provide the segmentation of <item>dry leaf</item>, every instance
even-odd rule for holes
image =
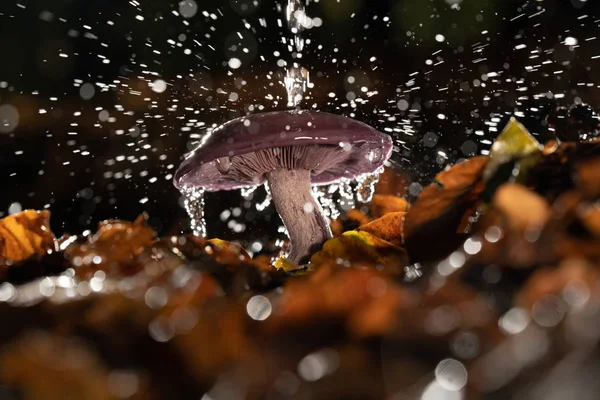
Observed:
[[[82,243],[75,243],[66,248],[65,255],[78,269],[78,275],[91,275],[98,270],[106,271],[111,270],[120,273],[126,272],[126,274],[135,273],[141,266],[135,268],[131,271],[127,271],[126,263],[130,261],[146,247],[151,247],[156,241],[156,232],[145,223],[147,217],[142,215],[133,222],[114,220],[105,221],[99,224],[98,231],[89,237],[87,241]]]
[[[348,231],[338,238],[334,238],[326,242],[321,250],[312,256],[310,262],[310,266],[314,268],[334,262],[339,259],[355,264],[362,264],[372,266],[381,265],[396,272],[401,273],[407,262],[406,252],[401,248],[391,243],[377,237],[368,232]]]
[[[405,199],[392,195],[385,195],[375,194],[370,204],[370,213],[374,218],[378,218],[386,214],[394,212],[404,212],[408,211],[409,207],[409,203]]]
[[[403,246],[403,235],[402,233],[406,212],[391,212],[376,220],[362,226],[357,229],[359,231],[367,232],[379,238],[398,246]]]
[[[436,183],[427,186],[420,194],[417,200],[410,208],[405,216],[404,235],[407,250],[413,262],[434,260],[444,257],[457,247],[464,239],[465,221],[474,214],[475,209],[480,203],[478,196],[483,189],[482,173],[488,161],[488,157],[474,157],[442,172],[436,177]],[[430,245],[436,243],[435,248]]]
[[[42,211],[26,210],[17,214],[8,216],[0,220],[0,257],[8,260],[17,262],[25,260],[35,255],[42,256],[48,252],[55,249],[55,238],[50,228],[49,222],[50,216],[50,212],[46,210]]]
[[[397,312],[405,301],[406,293],[384,274],[373,269],[341,268],[333,263],[316,271],[305,279],[291,281],[286,284],[283,294],[273,302],[277,305],[272,317],[267,320],[269,326],[273,326],[286,328],[313,323],[317,320],[332,321],[345,321],[349,330],[358,336],[368,336],[382,334],[390,330],[396,324]]]

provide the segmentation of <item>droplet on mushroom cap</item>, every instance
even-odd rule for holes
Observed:
[[[174,179],[175,186],[180,189],[184,187],[201,187],[208,191],[228,190],[259,185],[264,182],[264,168],[270,168],[271,163],[280,162],[270,158],[285,159],[280,167],[287,168],[294,166],[311,170],[311,184],[328,184],[344,179],[353,179],[357,176],[376,172],[390,156],[392,151],[392,142],[390,137],[361,122],[341,116],[327,113],[307,111],[277,111],[250,115],[232,120],[216,128],[183,162],[176,173]],[[251,157],[260,152],[262,167],[251,170],[235,171],[239,163],[235,158]],[[228,164],[229,172],[222,174],[224,161]]]

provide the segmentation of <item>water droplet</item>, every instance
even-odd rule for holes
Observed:
[[[9,133],[13,131],[18,125],[20,117],[19,113],[17,108],[12,105],[8,104],[0,105],[0,133]]]
[[[459,391],[466,385],[468,374],[466,369],[460,361],[453,359],[445,359],[438,364],[435,370],[436,382],[446,390],[455,391]]]
[[[155,81],[154,81],[152,85],[152,90],[157,93],[162,93],[167,89],[167,85],[165,81],[160,79]]]
[[[241,64],[241,60],[240,60],[237,58],[231,58],[228,63],[229,67],[232,69],[236,69],[240,68]]]
[[[256,295],[251,298],[248,302],[246,307],[248,315],[255,320],[262,321],[268,318],[271,314],[272,310],[272,306],[270,301],[265,297],[261,295]]]
[[[179,2],[179,13],[185,18],[191,18],[195,16],[198,10],[198,6],[196,2],[193,0],[184,0]]]
[[[206,225],[204,217],[204,189],[200,188],[185,187],[181,191],[184,197],[184,206],[191,219],[190,226],[194,235],[201,237],[206,237]]]
[[[15,202],[11,204],[10,205],[8,209],[9,214],[14,215],[12,214],[16,214],[22,211],[22,207],[20,203],[16,202]]]
[[[86,83],[81,86],[79,93],[80,91],[80,97],[85,100],[89,100],[93,98],[95,94],[95,87],[90,83]]]

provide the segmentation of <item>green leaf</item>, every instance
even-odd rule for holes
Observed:
[[[542,150],[542,146],[529,132],[526,128],[513,117],[512,117],[509,122],[491,147],[490,157],[490,161],[487,165],[484,171],[484,179],[487,181],[494,174],[501,164],[507,163],[513,160],[520,159],[533,154],[538,153]]]
[[[486,184],[482,197],[485,201],[489,201],[498,187],[506,182],[521,183],[525,182],[528,170],[537,164],[541,158],[542,150],[543,146],[532,136],[526,128],[513,117],[512,117],[509,122],[497,138],[492,147],[489,155],[490,159],[483,173],[483,177]]]

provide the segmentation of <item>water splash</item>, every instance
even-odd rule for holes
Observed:
[[[370,174],[365,174],[357,177],[358,186],[356,192],[356,201],[363,203],[367,203],[371,201],[375,192],[375,187],[379,179],[380,174],[383,172],[383,166],[375,172]]]
[[[327,186],[313,186],[313,195],[317,201],[320,205],[324,215],[329,218],[333,219],[337,219],[341,214],[336,201],[334,195],[337,191],[337,185],[329,185]]]
[[[351,181],[347,180],[341,180],[337,185],[337,189],[340,196],[338,203],[342,210],[347,211],[356,207],[355,197],[354,194],[354,190],[352,186]]]
[[[255,205],[256,210],[260,212],[264,210],[270,205],[272,201],[272,197],[270,189],[268,184],[265,184],[264,187],[266,192],[266,196],[264,200],[258,204],[258,201]]]
[[[205,190],[201,188],[186,187],[181,190],[181,192],[184,197],[184,206],[190,218],[190,226],[195,236],[204,237],[206,236],[206,224],[204,216],[204,194]]]
[[[251,186],[249,187],[241,188],[241,193],[242,197],[246,200],[252,200],[253,196],[255,193],[258,186]]]

